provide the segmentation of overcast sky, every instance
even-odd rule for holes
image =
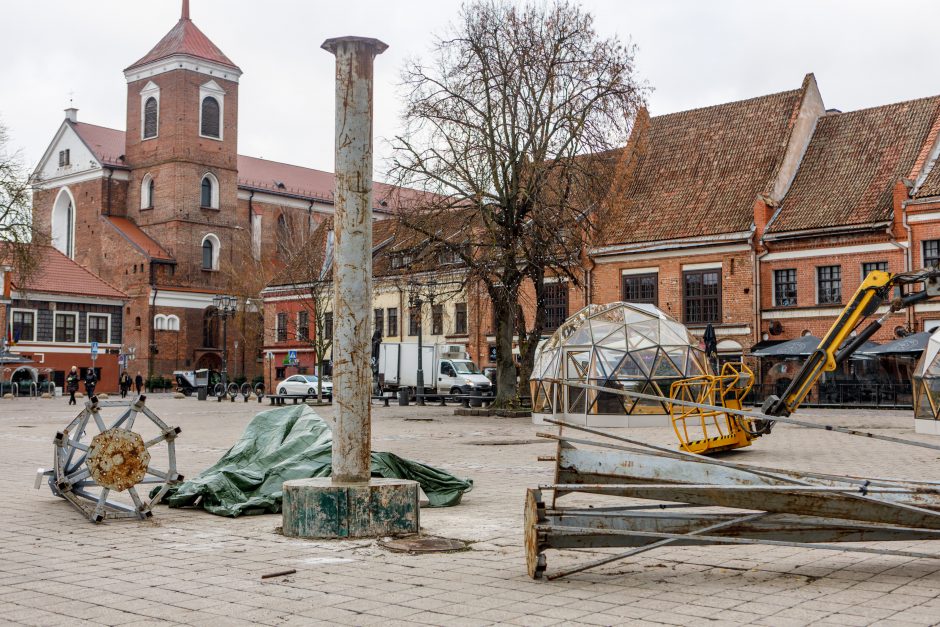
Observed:
[[[651,85],[650,110],[654,115],[797,88],[807,72],[815,72],[826,107],[850,110],[940,93],[940,75],[931,64],[940,57],[940,37],[936,37],[940,3],[846,0],[733,1],[729,0],[584,0],[583,5],[595,14],[600,31],[636,43],[639,75]],[[319,47],[325,38],[346,35],[375,36],[391,46],[376,62],[376,139],[393,136],[398,126],[397,82],[404,59],[425,53],[433,36],[453,19],[461,3],[449,0],[263,0],[191,0],[192,19],[244,72],[240,85],[239,153],[329,170],[333,167],[333,57]],[[180,0],[0,0],[0,117],[31,167],[42,155],[72,98],[82,121],[124,129],[126,85],[121,71],[148,51],[179,20]],[[378,156],[389,154],[380,143]]]

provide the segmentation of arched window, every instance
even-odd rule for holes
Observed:
[[[166,330],[166,316],[158,314],[154,318],[154,330]]]
[[[206,173],[201,182],[201,192],[200,199],[201,207],[219,209],[219,186],[218,181],[212,173]]]
[[[166,319],[166,329],[170,331],[179,331],[180,325],[179,318],[175,315],[169,315]]]
[[[203,346],[206,348],[214,348],[218,347],[218,319],[216,307],[209,307],[204,311],[203,328]]]
[[[57,197],[52,209],[51,224],[52,243],[54,247],[70,258],[74,258],[75,216],[75,207],[74,200],[68,188],[62,188]]]
[[[220,246],[218,238],[213,234],[209,234],[204,237],[201,244],[202,258],[202,269],[207,270],[218,270],[219,248]]]
[[[152,96],[146,99],[144,106],[144,117],[143,138],[146,139],[156,137],[158,132],[158,102],[156,98]]]
[[[140,209],[152,209],[154,206],[154,200],[155,184],[152,176],[148,172],[145,176],[141,184],[141,190]]]
[[[213,138],[220,138],[220,106],[218,100],[212,96],[208,96],[202,99],[201,112],[201,135]]]

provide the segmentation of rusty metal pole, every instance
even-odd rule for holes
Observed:
[[[340,37],[326,40],[321,47],[336,56],[335,214],[334,299],[334,400],[337,405],[336,425],[333,433],[332,480],[334,484],[368,483],[370,478],[371,406],[370,330],[372,306],[372,251],[373,99],[373,59],[388,46],[377,39],[358,37]]]

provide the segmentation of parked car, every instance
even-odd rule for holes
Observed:
[[[278,395],[301,395],[316,396],[318,387],[318,379],[316,375],[310,375],[298,374],[287,378],[276,385],[276,390]],[[333,389],[331,380],[324,377],[322,384],[322,393],[324,398],[328,399],[332,399],[332,391]]]

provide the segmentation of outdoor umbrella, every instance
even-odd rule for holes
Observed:
[[[921,332],[870,348],[864,347],[859,351],[866,355],[876,356],[881,355],[897,354],[920,353],[926,349],[929,340],[932,334],[931,332]]]
[[[759,357],[777,357],[806,356],[812,354],[819,344],[821,340],[817,337],[812,335],[807,335],[799,338],[771,346],[765,348],[754,352],[753,355]]]

